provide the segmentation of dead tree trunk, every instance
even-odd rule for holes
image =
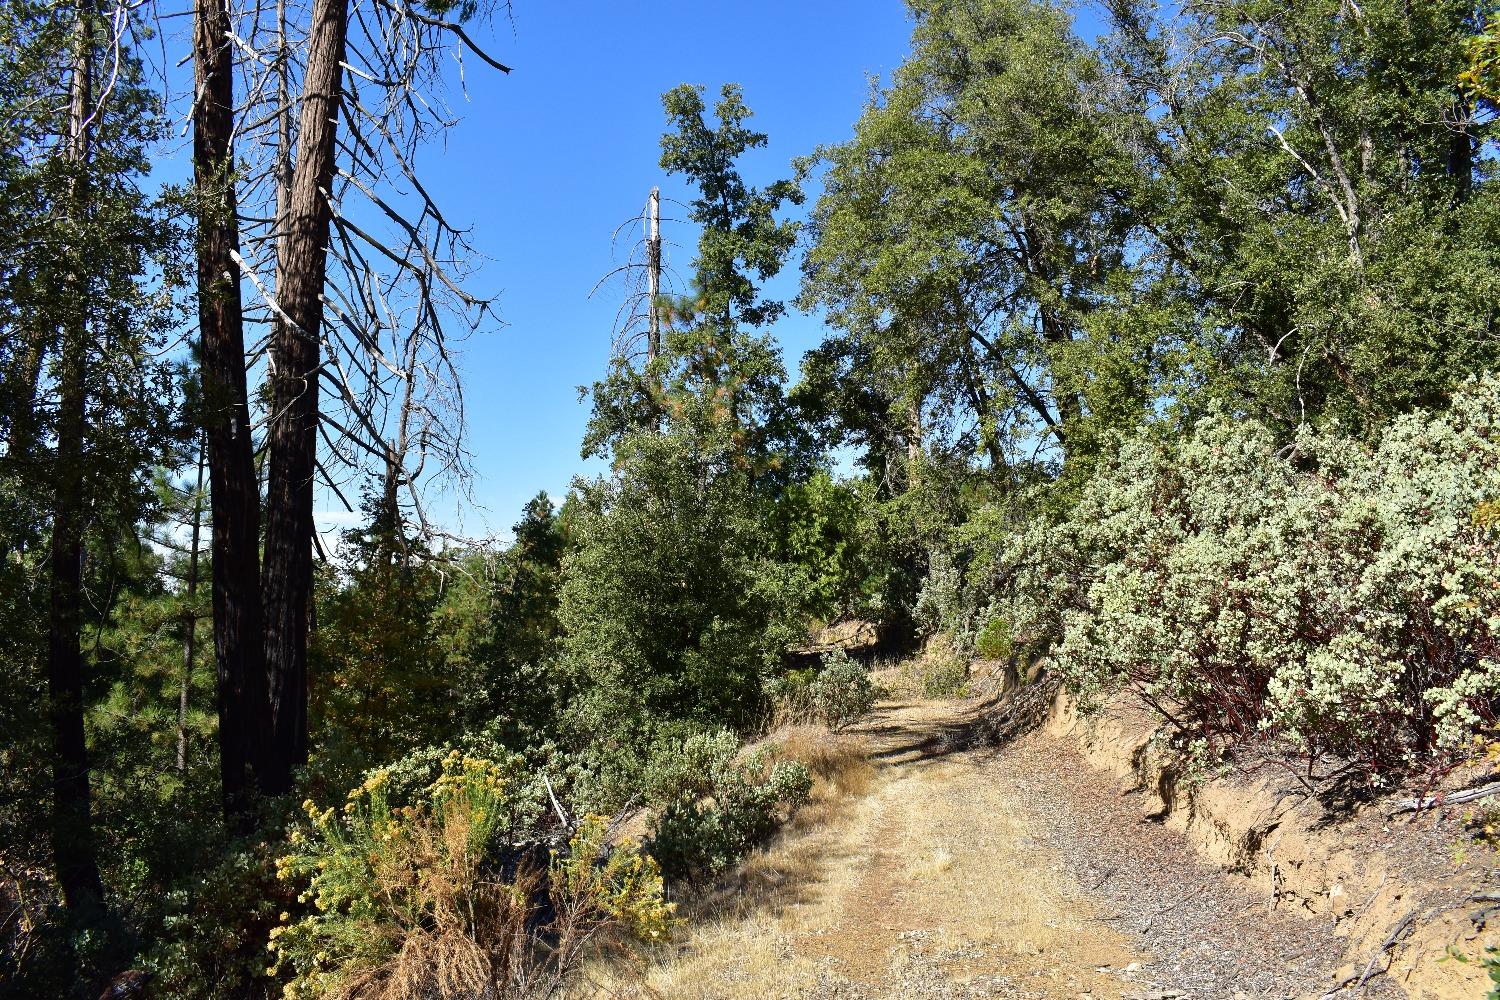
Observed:
[[[242,830],[252,821],[250,809],[257,785],[265,785],[258,756],[269,740],[259,567],[260,511],[247,397],[243,320],[240,296],[239,237],[232,142],[235,114],[228,0],[200,0],[195,9],[194,56],[197,99],[193,109],[195,179],[199,206],[197,254],[198,307],[202,346],[203,410],[211,495],[213,610],[223,803],[227,820]]]
[[[661,351],[661,334],[659,309],[661,266],[662,260],[660,226],[660,199],[659,188],[652,187],[648,202],[647,263],[648,289],[648,364],[655,361]]]
[[[90,778],[84,720],[84,668],[80,642],[86,383],[89,288],[82,272],[83,260],[74,260],[62,325],[58,361],[59,410],[57,415],[50,573],[48,668],[49,712],[53,738],[53,810],[52,843],[57,880],[68,912],[75,920],[91,923],[98,918],[103,899],[92,824]],[[92,99],[92,49],[90,0],[78,5],[74,30],[67,157],[73,172],[68,210],[76,236],[87,224],[87,168],[90,156],[89,112]]]
[[[340,109],[347,26],[347,0],[315,0],[309,34],[296,159],[277,263],[277,311],[272,332],[272,414],[269,426],[269,469],[266,546],[262,591],[266,612],[266,659],[271,725],[264,790],[274,795],[291,790],[294,769],[305,762],[307,753],[307,643],[313,579],[313,494],[319,412],[320,335],[332,209],[330,194],[335,171],[335,141]]]

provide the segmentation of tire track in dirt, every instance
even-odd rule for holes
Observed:
[[[751,858],[731,883],[688,906],[689,928],[675,949],[612,990],[667,998],[861,1000],[1002,998],[1006,1000],[1231,1000],[1314,994],[1338,950],[1292,917],[1274,919],[1216,871],[1198,861],[1173,832],[1131,813],[1132,806],[1098,799],[1120,794],[1077,772],[1082,758],[1040,732],[1002,750],[965,748],[969,707],[951,701],[884,702],[874,718],[856,730],[878,768],[866,794],[814,804],[773,846]],[[1282,960],[1289,950],[1315,953],[1288,967]]]

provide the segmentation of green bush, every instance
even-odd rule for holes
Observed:
[[[767,681],[765,688],[775,719],[781,721],[796,722],[809,721],[817,717],[817,709],[814,703],[812,687],[818,673],[813,667],[790,670]]]
[[[778,759],[778,749],[765,746],[743,761],[736,761],[732,740],[702,741],[685,744],[681,767],[673,772],[677,790],[653,819],[649,851],[670,876],[694,880],[720,875],[757,845],[763,844],[808,797],[813,777],[801,763]]]
[[[1009,624],[1003,617],[991,617],[981,630],[975,644],[976,652],[983,658],[991,660],[1002,660],[1010,658],[1013,651],[1013,639]]]
[[[786,613],[790,596],[785,567],[775,562],[765,509],[747,471],[726,451],[711,466],[687,436],[637,434],[618,445],[612,477],[578,484],[574,496],[573,547],[567,555],[557,615],[564,630],[558,667],[576,690],[570,713],[574,727],[591,735],[653,725],[652,720],[692,720],[705,727],[748,727],[763,705],[761,684],[800,631]]]
[[[838,481],[826,470],[819,470],[806,481],[789,483],[776,499],[772,517],[783,560],[792,567],[798,606],[803,616],[830,622],[850,618],[884,620],[891,568],[876,509],[874,484],[870,480]]]
[[[832,731],[839,731],[869,714],[876,700],[874,686],[865,667],[852,659],[842,650],[835,650],[824,655],[824,666],[809,686],[811,700],[819,715]]]
[[[275,857],[270,844],[258,843],[249,848],[227,851],[221,861],[187,885],[172,888],[159,900],[163,915],[160,931],[140,959],[140,967],[152,977],[151,995],[184,1000],[203,1000],[230,995],[249,997],[274,994],[275,982],[265,977],[266,941],[294,894],[276,879]]]
[[[1285,449],[1256,422],[1218,417],[1200,421],[1192,435],[1167,447],[1146,434],[1124,444],[1115,460],[1095,478],[1068,519],[1054,526],[1037,525],[1015,538],[1002,558],[1008,583],[998,602],[1018,630],[1056,640],[1049,661],[1088,702],[1126,687],[1173,721],[1207,753],[1262,734],[1283,737],[1309,752],[1355,761],[1372,775],[1472,753],[1473,735],[1495,725],[1500,709],[1500,533],[1489,514],[1500,495],[1500,378],[1472,383],[1445,414],[1414,413],[1395,420],[1373,447],[1331,432],[1304,431]]]
[[[965,659],[950,649],[936,652],[931,652],[916,663],[916,672],[923,696],[927,698],[942,698],[959,697],[966,694],[969,677],[969,665]]]
[[[929,568],[916,601],[914,616],[919,633],[926,638],[942,636],[958,648],[969,649],[974,641],[979,610],[974,591],[967,587],[964,574],[950,553],[940,549],[932,553]]]

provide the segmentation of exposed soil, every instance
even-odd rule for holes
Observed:
[[[1149,796],[1121,792],[1083,759],[1075,739],[1040,728],[999,749],[972,747],[972,708],[956,702],[887,702],[858,730],[877,769],[863,794],[826,797],[806,810],[775,846],[751,859],[733,881],[688,904],[689,926],[679,946],[614,989],[666,997],[767,998],[1088,998],[1213,1000],[1319,996],[1334,989],[1346,944],[1329,919],[1308,919],[1273,908],[1272,885],[1258,887],[1202,860],[1176,829],[1148,817]],[[1373,974],[1362,988],[1336,996],[1406,996],[1389,978]]]

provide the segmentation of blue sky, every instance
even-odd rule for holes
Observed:
[[[653,184],[668,198],[687,199],[685,188],[657,168],[663,120],[659,94],[682,82],[704,84],[711,100],[723,82],[739,82],[769,145],[745,159],[744,174],[755,185],[790,175],[790,159],[849,136],[869,91],[870,75],[888,76],[906,53],[910,29],[902,0],[819,0],[815,2],[573,2],[516,0],[513,25],[499,19],[489,39],[490,52],[515,70],[506,77],[471,60],[466,65],[469,100],[453,102],[464,118],[425,159],[429,184],[453,218],[473,226],[473,244],[487,258],[475,287],[498,292],[503,329],[477,334],[466,343],[463,360],[472,446],[481,477],[473,492],[482,510],[466,514],[461,527],[471,535],[508,531],[527,499],[543,488],[560,500],[574,475],[600,469],[579,459],[578,448],[589,408],[575,390],[601,375],[607,363],[611,329],[623,290],[617,285],[588,292],[617,262],[610,239],[617,225],[640,211]],[[775,328],[792,374],[802,353],[821,339],[820,323],[792,313]],[[669,263],[686,275],[697,234],[684,224],[665,224]],[[768,291],[783,299],[795,295],[798,265],[794,260]]]

